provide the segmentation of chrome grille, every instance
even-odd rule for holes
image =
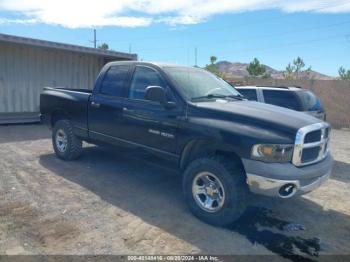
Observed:
[[[306,135],[304,139],[304,143],[310,143],[320,141],[322,133],[322,131],[321,130],[318,130],[310,132],[307,134]]]
[[[328,152],[328,146],[330,127],[328,123],[323,122],[310,125],[299,129],[296,135],[295,144],[292,163],[297,166],[302,166],[318,162],[322,160],[327,156]]]

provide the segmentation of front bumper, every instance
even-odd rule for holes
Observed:
[[[282,164],[278,163],[268,163],[247,159],[243,159],[243,163],[247,174],[247,183],[251,192],[262,195],[285,198],[289,198],[296,195],[301,195],[311,191],[317,188],[327,181],[331,174],[333,165],[333,159],[329,154],[323,161],[307,166],[301,167],[297,167],[290,163],[286,163]],[[281,188],[290,186],[290,190],[287,195]]]

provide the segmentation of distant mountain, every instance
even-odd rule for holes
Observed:
[[[224,73],[227,77],[232,78],[243,78],[247,76],[249,76],[249,74],[245,68],[249,65],[246,63],[233,63],[226,61],[220,61],[215,64],[220,72]],[[332,80],[336,78],[329,76],[328,76],[312,70],[308,72],[303,72],[298,75],[302,79],[309,79],[311,78],[319,80]],[[266,72],[271,75],[272,78],[279,79],[283,79],[283,71],[279,71],[266,65],[265,64]]]

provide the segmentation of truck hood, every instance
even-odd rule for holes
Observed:
[[[196,103],[197,108],[206,109],[211,111],[215,111],[215,114],[221,112],[223,117],[227,115],[227,120],[236,121],[241,121],[245,123],[253,122],[256,125],[267,126],[272,129],[278,129],[287,131],[289,133],[295,133],[299,128],[316,123],[321,122],[319,119],[304,113],[277,106],[257,102],[249,101],[230,101],[217,99],[216,101],[200,102]]]

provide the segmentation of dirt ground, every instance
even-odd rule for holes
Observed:
[[[290,200],[284,200],[255,197],[246,213],[238,222],[228,228],[219,228],[208,225],[198,220],[191,215],[184,202],[181,191],[181,178],[171,164],[166,161],[140,151],[117,148],[113,149],[85,145],[84,155],[78,161],[66,162],[56,159],[52,149],[49,129],[40,125],[17,125],[12,126],[0,126],[0,254],[183,254],[274,254],[288,258],[289,255],[317,259],[317,255],[330,254],[350,254],[350,131],[332,130],[331,151],[336,161],[332,178],[320,188],[305,196]]]

